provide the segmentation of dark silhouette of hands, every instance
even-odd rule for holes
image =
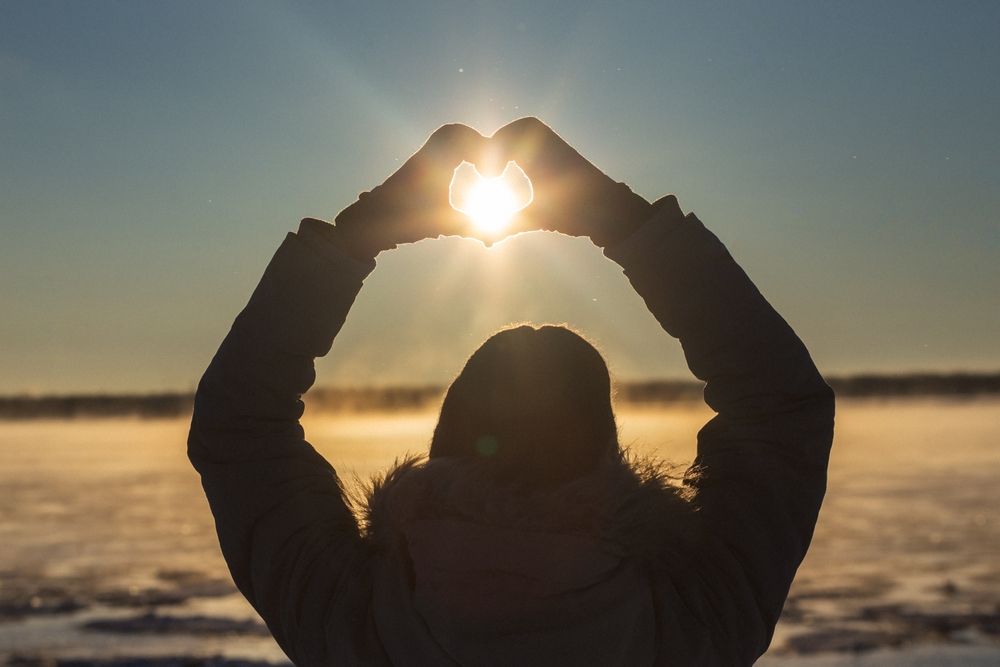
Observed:
[[[506,235],[533,230],[550,230],[574,236],[587,236],[602,248],[626,237],[653,213],[651,204],[621,183],[616,182],[582,156],[549,127],[535,117],[525,117],[507,124],[489,138],[462,124],[446,124],[434,132],[424,145],[381,185],[368,192],[336,217],[337,233],[352,255],[368,258],[399,244],[445,235],[473,237],[489,242],[499,240],[478,235],[469,218],[449,205],[449,185],[455,170],[464,161],[474,164],[484,176],[496,176],[513,159],[531,179],[534,196],[531,204],[517,214]]]
[[[437,129],[420,149],[382,184],[369,192],[362,193],[356,202],[342,211],[335,219],[337,234],[355,257],[374,257],[378,252],[403,244],[444,235],[459,235],[467,232],[469,222],[467,216],[451,207],[449,200],[449,185],[455,169],[464,161],[474,163],[487,153],[487,139],[474,129],[461,124],[448,124]]]
[[[516,162],[531,179],[534,195],[532,203],[521,213],[515,231],[538,229],[554,231],[573,236],[588,236],[601,248],[627,236],[651,215],[651,204],[624,185],[614,181],[581,155],[546,124],[534,117],[526,117],[514,121],[498,130],[489,140],[497,153]]]

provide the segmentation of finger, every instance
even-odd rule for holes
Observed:
[[[398,213],[392,221],[392,239],[395,244],[412,243],[426,239],[431,239],[443,236],[459,235],[463,233],[467,220],[449,206],[428,206],[416,211],[405,211]]]
[[[474,239],[481,242],[488,247],[524,232],[529,231],[534,231],[536,228],[522,228],[513,223],[501,231],[495,232],[491,232],[485,231],[479,227],[471,220],[467,218],[463,224],[455,229],[451,234],[465,238]]]
[[[551,149],[556,148],[561,140],[556,133],[535,117],[527,117],[513,121],[497,130],[490,138],[491,151],[505,156],[507,160],[514,160],[524,169],[539,166],[544,158],[551,155]]]
[[[408,158],[402,166],[390,176],[386,183],[409,183],[411,187],[415,178],[428,183],[451,178],[453,170],[463,161],[463,154],[470,155],[468,161],[473,162],[476,156],[484,151],[486,138],[470,127],[460,124],[446,124],[435,130],[420,148]]]
[[[471,163],[463,162],[460,166],[455,168],[453,175],[448,187],[448,200],[451,206],[458,210],[465,210],[468,205],[468,198],[476,183],[478,183],[481,177]]]
[[[531,203],[534,198],[533,186],[529,178],[522,168],[513,161],[509,161],[500,176],[502,181],[514,196],[515,200],[521,202],[526,202],[523,208]]]
[[[595,167],[546,124],[533,116],[516,120],[501,128],[489,139],[500,153],[515,161],[533,178],[537,177],[545,179],[567,171],[588,170],[596,171]]]
[[[676,195],[670,194],[656,201],[653,205],[655,209],[671,219],[679,219],[685,217],[679,205]]]
[[[444,166],[449,166],[452,170],[464,160],[474,164],[481,160],[488,150],[488,139],[474,129],[463,124],[455,123],[441,126],[432,134],[424,145],[414,156],[427,157]]]
[[[497,130],[489,140],[500,152],[523,166],[527,164],[536,165],[540,163],[548,163],[567,154],[575,154],[574,149],[550,127],[535,117],[526,117],[514,121]]]
[[[516,213],[509,226],[510,233],[514,234],[529,231],[555,231],[557,226],[553,224],[552,216],[545,215],[542,211],[532,205]]]
[[[447,209],[441,209],[436,212],[435,217],[435,226],[437,230],[437,234],[441,236],[459,236],[469,238],[480,238],[481,234],[470,217],[466,214],[451,207]]]
[[[536,231],[540,231],[545,229],[541,221],[532,210],[530,206],[518,212],[514,215],[505,231],[506,235],[513,236],[525,232]]]
[[[474,165],[476,169],[483,177],[490,178],[498,177],[503,175],[512,159],[506,153],[503,146],[499,143],[495,142],[491,139],[485,139],[484,148]]]
[[[556,132],[549,126],[536,117],[528,117],[518,118],[503,126],[492,134],[491,139],[502,142],[513,138],[527,136],[549,136],[559,138]]]

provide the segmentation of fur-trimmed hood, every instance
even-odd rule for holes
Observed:
[[[536,664],[548,661],[564,664],[643,664],[652,660],[655,629],[649,567],[670,562],[691,551],[681,545],[692,538],[691,505],[665,466],[617,457],[587,476],[551,489],[528,489],[495,480],[482,462],[459,459],[407,459],[373,482],[360,508],[376,574],[375,618],[387,650],[402,662],[414,662],[414,649],[434,663],[451,658],[463,664]]]
[[[451,458],[428,459],[422,456],[407,457],[370,481],[352,500],[367,539],[375,549],[386,546],[406,523],[423,519],[448,519],[501,528],[586,535],[619,545],[623,555],[662,557],[681,541],[693,540],[691,514],[695,511],[687,485],[691,472],[683,484],[672,465],[648,458],[640,458],[625,452],[607,461],[592,474],[552,488],[521,487],[496,480],[483,462]]]

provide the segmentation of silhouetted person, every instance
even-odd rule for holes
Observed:
[[[297,664],[494,665],[748,665],[766,650],[796,569],[807,550],[823,495],[833,428],[833,397],[797,336],[772,309],[714,235],[670,196],[651,204],[597,170],[540,121],[522,118],[487,139],[463,125],[443,126],[398,172],[339,215],[334,226],[309,218],[283,242],[203,378],[198,391],[188,448],[214,512],[222,549],[237,585],[262,616],[281,647]],[[667,333],[679,338],[692,373],[706,381],[705,399],[718,414],[699,433],[697,457],[682,486],[673,486],[656,465],[633,463],[619,450],[606,365],[594,347],[567,329],[519,327],[498,333],[475,352],[446,395],[427,460],[401,463],[370,491],[360,528],[333,469],[303,438],[301,395],[314,383],[314,358],[327,353],[379,251],[424,238],[467,231],[466,220],[447,206],[448,181],[462,159],[485,164],[515,159],[533,181],[535,198],[517,229],[546,229],[588,236],[619,264]]]

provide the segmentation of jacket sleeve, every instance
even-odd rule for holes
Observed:
[[[657,203],[654,218],[622,243],[605,252],[620,265],[664,330],[680,340],[691,372],[706,383],[705,400],[718,414],[699,432],[697,455],[687,480],[693,488],[699,537],[686,581],[673,584],[693,598],[687,608],[703,610],[705,624],[714,629],[716,647],[724,645],[732,651],[732,664],[750,664],[767,649],[793,577],[809,545],[825,490],[827,464],[833,436],[834,399],[799,338],[767,302],[717,238],[691,213],[684,217],[672,196]]]
[[[327,354],[365,277],[375,264],[362,264],[339,252],[335,244],[306,226],[320,221],[304,221],[299,234],[289,234],[274,256],[244,310],[240,313],[199,384],[188,442],[188,456],[199,473],[215,519],[222,551],[238,588],[262,616],[282,649],[299,665],[329,662],[326,652],[331,639],[326,636],[333,616],[343,612],[345,599],[353,596],[363,559],[358,526],[344,499],[336,472],[306,441],[299,420],[304,408],[300,396],[314,383],[314,358]]]

